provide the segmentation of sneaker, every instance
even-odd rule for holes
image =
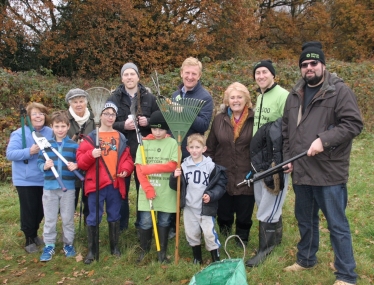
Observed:
[[[53,246],[46,246],[45,248],[44,246],[43,252],[40,258],[40,261],[47,261],[51,260],[54,253],[55,253],[54,248]]]
[[[25,247],[26,252],[31,253],[29,254],[33,253],[38,252],[38,249],[36,244],[34,243],[32,243],[26,246]]]
[[[34,242],[36,245],[37,246],[45,246],[45,244],[43,240],[43,239],[38,236],[34,238]]]
[[[333,285],[355,285],[357,284],[345,282],[341,280],[336,280]]]
[[[74,257],[76,254],[75,250],[73,245],[65,245],[63,248],[64,252],[66,257]]]
[[[305,267],[298,265],[300,264],[295,263],[294,264],[283,269],[283,271],[288,272],[294,272],[310,269],[314,267],[315,266],[311,267]]]

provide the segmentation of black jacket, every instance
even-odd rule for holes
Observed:
[[[113,102],[118,108],[118,113],[113,128],[119,131],[126,136],[127,140],[128,140],[127,144],[129,145],[132,158],[135,161],[136,154],[138,143],[135,130],[124,130],[124,123],[128,118],[131,113],[130,109],[131,101],[129,97],[126,92],[125,88],[122,83],[111,95],[108,100]],[[138,110],[138,99],[133,99],[136,100],[135,104],[136,116],[144,116],[149,119],[152,113],[160,109],[159,108],[156,102],[156,98],[153,94],[149,93],[145,87],[142,84],[138,83],[138,87],[140,91],[140,110]],[[148,125],[147,127],[139,127],[142,136],[145,137],[151,133],[151,130]]]
[[[216,164],[215,167],[211,173],[209,179],[209,183],[204,192],[204,194],[208,194],[210,197],[210,202],[206,203],[202,203],[202,208],[201,215],[208,216],[216,216],[218,207],[218,200],[226,193],[227,177],[225,171],[226,169],[222,166]],[[184,208],[186,204],[187,183],[182,172],[181,179],[181,189],[180,208]],[[170,176],[169,185],[171,189],[176,190],[177,188],[177,179],[174,175],[174,172]]]

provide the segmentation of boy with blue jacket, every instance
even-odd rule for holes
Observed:
[[[44,173],[43,206],[45,219],[43,235],[45,247],[39,261],[50,261],[55,251],[55,245],[57,234],[56,226],[58,219],[58,213],[60,212],[62,222],[64,247],[63,248],[66,257],[71,257],[75,256],[75,250],[73,244],[75,232],[74,220],[75,204],[75,175],[72,171],[77,170],[76,155],[78,144],[66,136],[70,126],[69,120],[65,111],[56,111],[51,116],[51,126],[55,137],[48,142],[69,162],[66,166],[57,155],[49,148],[45,150],[50,159],[45,160],[41,150],[39,154],[38,163],[39,169]],[[62,190],[51,169],[54,165],[67,190]]]

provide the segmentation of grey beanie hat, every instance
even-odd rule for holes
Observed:
[[[110,101],[107,101],[104,106],[102,110],[102,114],[104,111],[105,110],[109,108],[111,108],[115,111],[116,115],[118,113],[118,109],[116,105],[115,106],[114,102]]]
[[[73,89],[72,89],[66,94],[65,99],[66,102],[69,103],[69,99],[70,100],[76,97],[87,97],[88,95],[89,94],[85,91],[81,89],[77,88]]]
[[[122,76],[125,70],[130,68],[136,71],[136,72],[138,76],[139,77],[140,77],[139,73],[138,68],[134,63],[130,62],[129,62],[125,64],[124,64],[122,68],[121,69],[121,79],[122,77]]]

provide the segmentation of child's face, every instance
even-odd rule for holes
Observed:
[[[190,142],[187,147],[186,146],[188,152],[189,152],[191,156],[194,161],[202,158],[203,153],[206,151],[207,147],[202,145],[201,143],[195,140],[194,140]]]
[[[65,138],[69,129],[70,125],[67,124],[63,122],[56,122],[52,123],[52,126],[51,126],[57,141],[61,141],[64,137]]]
[[[152,134],[154,135],[155,139],[160,140],[165,138],[167,134],[167,130],[162,129],[158,128],[151,128]]]
[[[106,108],[102,113],[100,117],[101,123],[101,125],[108,127],[112,127],[116,119],[116,111],[111,108]]]

